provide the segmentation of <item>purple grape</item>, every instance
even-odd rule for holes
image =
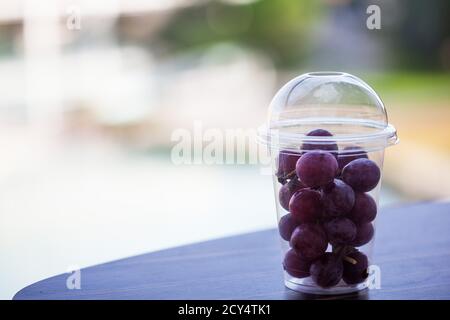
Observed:
[[[293,194],[297,191],[301,189],[306,188],[305,187],[301,182],[296,179],[292,179],[292,180],[285,184],[281,186],[280,190],[279,191],[279,202],[280,204],[284,209],[289,211],[289,202]]]
[[[335,245],[343,245],[350,244],[354,239],[356,237],[357,229],[356,225],[349,219],[344,217],[338,217],[340,218],[335,218],[331,220],[324,223],[324,228],[326,232],[329,242]]]
[[[294,230],[298,225],[298,224],[292,216],[291,214],[286,214],[280,218],[278,225],[280,235],[284,240],[289,241]]]
[[[325,144],[313,143],[305,143],[303,144],[301,149],[305,151],[318,150],[327,151],[331,152],[335,155],[338,149],[337,145],[334,141],[330,140],[329,142]],[[316,129],[307,133],[306,136],[333,136],[329,131],[322,129]]]
[[[355,192],[366,192],[371,190],[376,187],[380,179],[381,174],[380,170],[376,164],[372,161],[368,159],[357,159],[352,161],[344,167],[342,173],[342,180],[353,188]]]
[[[365,223],[367,224],[362,224],[357,226],[357,230],[356,235],[352,242],[349,244],[355,247],[359,247],[364,245],[368,243],[373,237],[374,233],[374,229],[372,224],[370,223]]]
[[[298,226],[293,232],[290,241],[290,245],[296,252],[300,257],[306,260],[311,261],[318,258],[326,251],[328,244],[327,238],[324,230],[320,225],[307,223]]]
[[[344,259],[343,264],[344,267],[343,272],[343,279],[348,285],[357,284],[363,282],[368,276],[368,260],[367,256],[362,253],[358,251],[356,251],[347,255]]]
[[[353,208],[355,200],[355,195],[352,188],[342,181],[338,179],[334,179],[334,181],[325,187],[323,189],[324,215],[327,217],[333,217],[342,216],[346,214]]]
[[[286,272],[292,276],[298,278],[304,278],[310,275],[309,271],[311,263],[308,261],[303,259],[291,248],[286,254],[283,261],[283,267]]]
[[[313,222],[321,218],[323,210],[322,200],[321,197],[321,192],[305,188],[298,191],[291,197],[289,204],[289,210],[295,219],[300,223],[309,222]]]
[[[330,132],[324,129],[322,129],[318,128],[320,129],[315,129],[310,131],[305,135],[307,136],[333,136]]]
[[[313,280],[316,284],[323,288],[328,288],[337,285],[341,279],[343,274],[343,264],[341,260],[335,253],[327,252],[310,266],[310,273]]]
[[[367,153],[361,148],[357,146],[348,146],[343,149],[343,151],[346,151],[346,153],[338,155],[338,161],[339,169],[341,170],[349,163],[354,160],[363,158],[368,159]],[[350,152],[347,151],[353,150]]]
[[[375,200],[369,195],[365,193],[355,193],[355,203],[353,207],[348,216],[356,224],[363,224],[368,223],[374,220],[376,216],[377,212],[377,208]]]
[[[278,166],[277,177],[281,178],[286,176],[292,172],[296,169],[296,164],[302,153],[294,151],[283,150],[279,153],[278,160]]]
[[[296,172],[298,177],[302,182],[304,184],[309,187],[317,187],[324,186],[332,182],[337,173],[338,165],[336,160],[334,156],[330,153],[322,151],[311,151],[306,153],[297,161],[296,168]]]
[[[289,210],[289,202],[291,198],[292,194],[288,184],[284,184],[286,185],[282,185],[279,191],[279,202],[281,206],[282,207],[286,210]]]

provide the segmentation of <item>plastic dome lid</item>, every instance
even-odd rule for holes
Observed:
[[[324,145],[337,143],[340,147],[340,153],[345,153],[346,147],[360,147],[367,151],[375,151],[397,143],[398,139],[395,128],[389,124],[385,108],[381,100],[372,88],[360,79],[350,74],[339,72],[313,72],[296,77],[283,86],[275,95],[270,105],[267,124],[259,128],[259,141],[272,148],[301,151],[302,144]],[[325,136],[306,136],[309,131],[320,128],[327,130],[333,134],[332,138]]]

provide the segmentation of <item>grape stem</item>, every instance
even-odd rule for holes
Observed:
[[[291,179],[288,183],[292,181],[295,176],[296,178],[296,171],[294,170],[290,172],[283,176],[279,176],[277,181],[284,185],[285,184],[287,180]]]
[[[290,172],[284,177],[287,179],[293,178],[296,174],[296,170],[294,170]]]
[[[293,178],[296,174],[296,170],[294,170],[281,177],[279,178],[283,179],[287,179],[285,180]]]
[[[354,265],[357,264],[357,261],[354,259],[350,257],[346,256],[345,255],[344,260],[345,260],[350,263]]]
[[[337,247],[333,246],[332,248],[332,252],[333,252],[339,257],[337,258],[345,260],[348,262],[352,264],[357,264],[357,261],[354,259],[350,257],[346,256],[346,255],[354,250],[354,248],[353,247],[344,245],[345,246],[339,246]]]

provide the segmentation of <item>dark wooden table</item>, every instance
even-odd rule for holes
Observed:
[[[359,293],[337,296],[314,296],[297,293],[284,287],[281,266],[280,248],[276,230],[269,230],[220,239],[141,255],[91,267],[81,270],[81,290],[68,290],[66,286],[67,273],[40,281],[20,290],[13,299],[339,299],[450,299],[450,203],[446,203],[425,203],[382,210],[378,216],[375,246],[375,263],[381,267],[381,289],[366,290]]]

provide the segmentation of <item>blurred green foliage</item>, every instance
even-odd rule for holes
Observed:
[[[313,22],[324,11],[321,2],[312,0],[297,1],[287,0],[261,0],[241,5],[233,5],[217,1],[212,1],[200,6],[189,7],[176,13],[176,16],[160,36],[164,41],[171,51],[193,50],[223,42],[232,42],[242,46],[264,51],[278,67],[293,65],[297,64],[308,52],[307,34]]]
[[[417,105],[418,102],[443,103],[446,107],[450,107],[450,73],[402,72],[393,72],[395,73],[372,74],[366,75],[364,78],[384,100],[407,102],[415,102],[411,105]]]
[[[173,54],[182,51],[197,51],[219,43],[228,42],[262,52],[279,68],[289,69],[303,67],[317,54],[317,41],[326,41],[320,38],[321,33],[328,34],[330,45],[325,47],[329,54],[333,54],[337,40],[343,42],[336,54],[341,60],[345,60],[345,52],[342,48],[346,46],[365,46],[375,41],[375,46],[383,48],[388,61],[383,62],[392,69],[401,70],[439,70],[449,62],[442,62],[446,42],[450,37],[450,0],[434,0],[427,2],[416,0],[401,0],[377,3],[381,8],[383,26],[381,30],[371,31],[365,28],[367,16],[366,9],[372,2],[367,0],[331,1],[303,0],[257,0],[242,4],[231,4],[223,0],[211,0],[179,10],[160,34],[159,38],[164,44],[167,53]],[[333,38],[334,30],[341,38]],[[330,58],[331,65],[336,61]],[[353,32],[359,36],[351,37]]]

